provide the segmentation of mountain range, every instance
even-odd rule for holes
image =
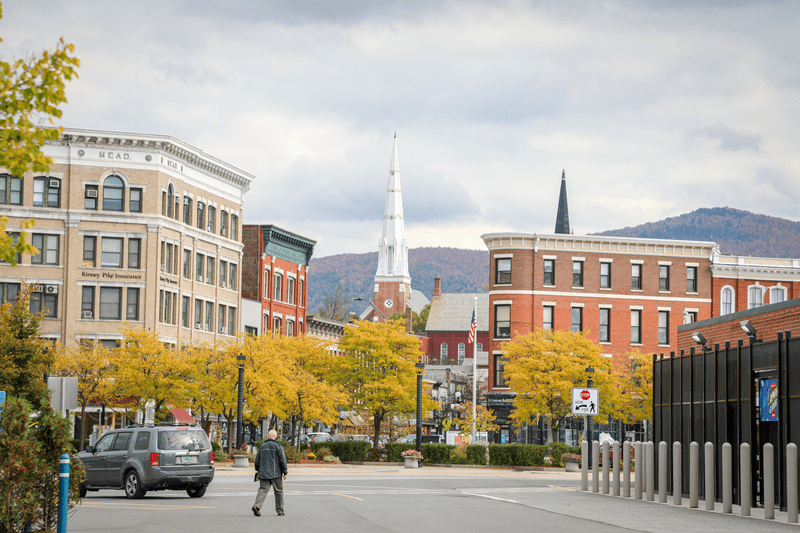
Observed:
[[[800,257],[800,223],[784,219],[726,207],[702,208],[686,214],[636,226],[601,232],[594,235],[642,238],[712,241],[719,243],[722,254],[745,255],[764,257]],[[431,298],[436,275],[442,277],[442,292],[485,292],[489,279],[488,251],[437,247],[433,248],[417,248],[409,250],[409,267],[413,287]],[[374,275],[377,268],[377,252],[357,254],[344,254],[311,259],[310,280],[308,295],[308,310],[314,313],[321,307],[326,295],[332,294],[338,285],[347,288],[347,298],[371,299]],[[355,304],[351,308],[359,312],[365,307]]]

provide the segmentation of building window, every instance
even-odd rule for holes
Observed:
[[[579,307],[574,307],[571,309],[572,313],[572,332],[582,332],[583,318],[583,308]]]
[[[197,229],[204,229],[205,219],[205,206],[203,202],[198,201],[197,206]]]
[[[219,265],[219,286],[225,288],[227,285],[227,267],[228,265],[227,261],[220,260]]]
[[[763,306],[764,305],[763,298],[763,287],[755,285],[748,288],[748,309],[751,309]]]
[[[32,256],[31,260],[32,264],[59,265],[59,250],[60,236],[56,235],[38,234],[33,234],[31,244],[40,252]]]
[[[458,363],[459,365],[463,364],[465,357],[465,344],[463,343],[459,343],[458,346]]]
[[[108,176],[103,183],[103,210],[112,211],[123,211],[124,197],[124,183],[122,179],[117,176]]]
[[[695,311],[685,311],[685,315],[686,321],[685,323],[693,323],[697,321],[697,312]]]
[[[130,437],[130,433],[122,433],[121,435],[126,437],[119,437],[115,443],[114,450],[127,450],[128,442]],[[119,346],[119,341],[112,339],[101,339],[99,342],[102,347],[106,349],[117,349]]]
[[[96,242],[97,238],[93,236],[84,236],[83,243],[83,267],[92,267],[96,266]]]
[[[542,325],[543,329],[548,330],[554,330],[554,306],[543,306],[543,321]]]
[[[19,178],[11,176],[8,174],[0,175],[0,204],[17,205],[21,205],[22,201],[22,180]]]
[[[276,273],[274,276],[273,289],[273,299],[277,301],[281,301],[282,295],[282,275]]]
[[[192,252],[188,249],[184,249],[183,254],[183,277],[186,279],[191,279],[191,258]]]
[[[126,320],[139,321],[139,302],[140,288],[127,288],[126,309]]]
[[[269,299],[269,286],[270,272],[265,270],[264,274],[263,289],[264,295],[264,299]]]
[[[281,318],[277,316],[273,316],[273,327],[272,331],[274,335],[280,335],[281,333]]]
[[[290,304],[294,305],[295,301],[295,287],[296,279],[289,277],[287,280],[287,291],[286,302]]]
[[[231,215],[231,239],[236,240],[238,240],[238,216],[234,215]]]
[[[697,267],[687,267],[687,292],[697,292]]]
[[[573,272],[572,287],[583,287],[583,261],[573,261]]]
[[[499,354],[495,354],[493,363],[494,373],[494,378],[493,383],[495,388],[503,388],[507,387],[507,383],[506,379],[504,375],[504,367],[507,360],[503,355]]]
[[[210,256],[206,258],[206,283],[212,285],[214,284],[215,278],[215,258]]]
[[[205,326],[205,331],[209,331],[209,332],[213,330],[213,302],[206,302]]]
[[[298,285],[297,300],[299,306],[304,307],[303,294],[303,287],[304,283],[302,279],[298,281]]]
[[[165,213],[168,218],[173,218],[175,214],[173,213],[174,197],[174,189],[171,183],[167,188],[166,203],[166,213]],[[162,209],[162,214],[164,214],[163,211]]]
[[[631,290],[642,290],[642,264],[631,264]]]
[[[123,251],[123,238],[102,237],[101,267],[122,267]]]
[[[607,308],[599,308],[599,342],[610,342],[610,314],[611,310]]]
[[[215,231],[215,227],[216,209],[214,206],[208,206],[207,211],[207,216],[208,220],[207,231],[212,233]]]
[[[641,310],[631,310],[631,343],[636,344],[641,344]]]
[[[34,292],[30,294],[30,312],[33,314],[38,314],[41,312],[45,318],[56,318],[57,299],[58,295],[56,294],[48,294],[40,292]]]
[[[483,347],[482,343],[477,343],[476,348],[477,346],[477,351],[479,352],[483,351]]]
[[[659,311],[658,318],[658,336],[659,334],[658,343],[661,345],[669,345],[669,311]]]
[[[495,284],[509,284],[512,282],[511,271],[512,266],[511,258],[499,258],[495,260],[496,270],[496,277]]]
[[[226,306],[220,304],[218,307],[218,320],[219,332],[224,334],[228,332],[225,330],[226,318]]]
[[[294,336],[294,321],[290,320],[287,319],[286,324],[286,336],[290,336],[288,337]]]
[[[237,265],[230,263],[229,266],[229,281],[228,288],[232,290],[237,290],[237,278],[238,280],[237,271]]]
[[[168,324],[176,324],[176,318],[177,294],[168,291],[160,290],[159,311],[159,321]]]
[[[122,289],[115,287],[101,287],[100,290],[99,313],[99,318],[102,320],[121,320],[121,295]]]
[[[554,286],[555,284],[554,270],[555,260],[551,259],[544,259],[544,273],[543,284],[545,285]]]
[[[184,224],[191,225],[192,201],[190,197],[184,195],[183,204],[183,220]]]
[[[495,305],[495,338],[510,338],[510,305]]]
[[[191,299],[190,296],[182,296],[181,321],[182,327],[186,328],[190,328],[190,319],[189,315],[190,311],[190,303]]]
[[[128,240],[128,268],[133,269],[137,269],[141,268],[141,239],[136,238],[132,238]]]
[[[611,288],[611,263],[600,263],[600,288]]]
[[[246,326],[244,327],[245,331],[245,334],[248,335],[256,336],[258,335],[258,331],[257,327],[250,326]]]
[[[21,284],[17,283],[0,283],[0,305],[11,304],[15,301],[20,289]]]
[[[195,299],[195,329],[199,330],[202,328],[203,318],[203,301]]]
[[[236,325],[236,308],[230,307],[228,309],[228,335],[235,335],[237,330]]]
[[[203,282],[204,264],[205,257],[203,254],[197,253],[196,258],[196,281]]]
[[[36,206],[56,208],[60,207],[60,180],[44,177],[34,178],[33,205]]]
[[[141,188],[131,188],[129,192],[129,212],[138,213],[142,213],[142,194],[143,192]]]
[[[722,289],[721,294],[721,315],[731,314],[734,310],[733,301],[734,303],[734,291],[732,287],[727,286]]]
[[[448,345],[445,343],[441,343],[440,348],[440,358],[443,360],[447,358],[448,356]]]
[[[82,309],[81,318],[84,319],[94,319],[94,307],[95,291],[95,287],[87,286],[82,287],[82,304],[81,311]]]
[[[227,237],[228,231],[228,223],[229,215],[226,210],[221,210],[220,221],[220,233],[222,237]]]
[[[769,303],[772,304],[779,303],[785,301],[786,297],[786,288],[777,286],[769,288]]]
[[[98,186],[94,185],[88,185],[85,187],[85,191],[84,208],[87,210],[97,210],[98,204]]]
[[[669,279],[670,267],[667,265],[659,265],[659,291],[670,291],[670,286]]]

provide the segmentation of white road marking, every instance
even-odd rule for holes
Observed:
[[[507,499],[491,496],[483,494],[470,493],[466,492],[462,492],[462,494],[479,497],[495,500],[507,502],[512,503],[519,503],[518,501]]]

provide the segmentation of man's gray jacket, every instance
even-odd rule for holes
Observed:
[[[283,447],[275,439],[268,439],[259,447],[254,464],[259,479],[274,479],[279,478],[284,474],[288,474],[287,461]]]

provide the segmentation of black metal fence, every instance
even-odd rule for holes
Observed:
[[[702,448],[707,441],[714,444],[716,482],[715,493],[720,501],[722,445],[727,442],[732,445],[734,502],[742,503],[739,484],[740,443],[749,443],[751,452],[751,505],[763,505],[763,476],[762,451],[764,444],[771,443],[775,448],[775,489],[776,501],[782,509],[786,508],[785,484],[786,472],[785,450],[789,441],[800,445],[800,339],[793,339],[788,331],[777,335],[777,339],[769,342],[739,341],[734,347],[727,341],[722,349],[718,343],[697,353],[694,348],[687,354],[654,355],[653,421],[654,441],[672,443],[677,441],[681,443],[683,471],[681,493],[688,493],[689,443],[700,443],[700,472],[704,471]],[[763,387],[777,387],[778,405],[774,420],[763,420],[761,396]],[[700,494],[705,495],[704,478],[700,475]],[[673,493],[672,476],[668,476],[669,491]],[[668,472],[672,472],[672,461],[669,457]],[[766,418],[771,419],[773,412],[768,412]]]

